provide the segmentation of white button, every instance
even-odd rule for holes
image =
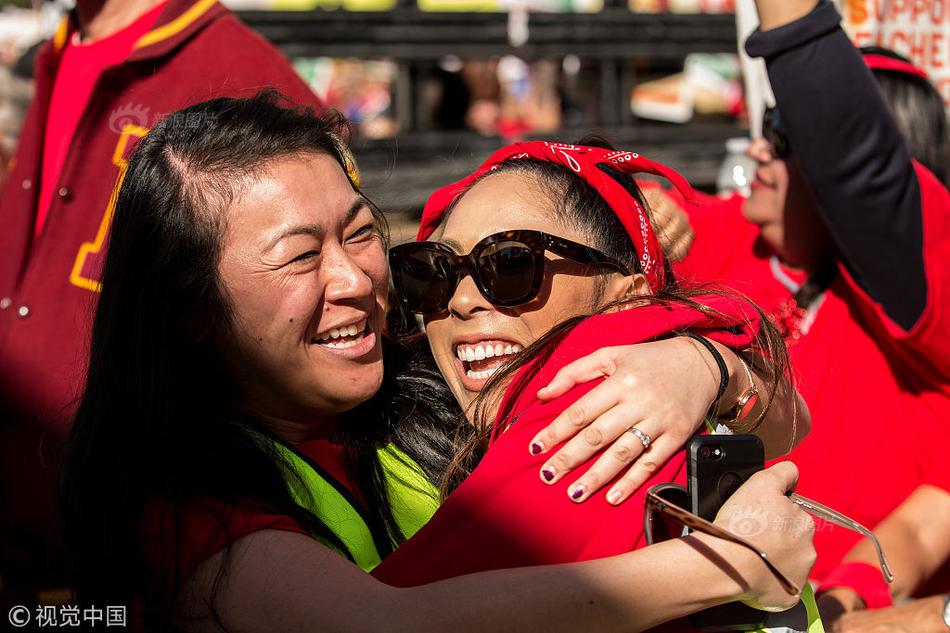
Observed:
[[[25,189],[30,189],[32,185],[32,181],[28,179],[24,179],[22,182],[22,188]]]
[[[61,187],[58,191],[58,193],[59,197],[65,199],[69,197],[70,195],[70,190],[66,187]]]
[[[5,310],[9,308],[12,303],[12,299],[9,297],[3,297],[0,301],[0,309]]]
[[[28,317],[30,313],[30,310],[28,306],[24,305],[19,307],[17,312],[19,316],[19,317],[24,318]]]

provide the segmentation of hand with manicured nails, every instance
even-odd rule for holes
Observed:
[[[583,502],[623,472],[607,491],[607,501],[615,505],[623,502],[688,441],[702,423],[719,391],[720,371],[711,354],[698,342],[682,336],[669,339],[626,346],[605,347],[562,368],[548,385],[536,394],[541,401],[550,401],[565,394],[577,385],[600,379],[604,381],[569,406],[529,442],[528,450],[533,454],[552,453],[540,469],[541,480],[552,485],[603,450],[591,467],[567,489],[573,501]],[[764,416],[755,434],[764,440],[766,459],[779,458],[796,445],[810,431],[810,414],[799,393],[783,379],[769,404],[770,386],[756,374],[752,376],[761,395],[747,416],[752,420]],[[710,341],[724,359],[729,379],[722,401],[726,410],[748,386],[748,376],[735,352],[718,343]],[[633,426],[652,440],[646,450],[638,436],[627,431]],[[577,497],[570,494],[580,488],[583,492]],[[564,442],[557,451],[552,448]]]
[[[608,490],[607,499],[612,504],[622,503],[667,460],[684,445],[700,425],[719,389],[719,372],[706,351],[699,352],[689,338],[677,338],[629,346],[603,348],[562,368],[548,386],[537,393],[540,400],[549,401],[562,395],[575,386],[602,377],[607,379],[567,408],[533,439],[529,450],[540,453],[568,439],[541,467],[541,479],[550,485],[558,481],[605,446],[610,446],[568,491],[584,485],[585,495],[573,500],[582,502],[626,468],[625,474]],[[651,441],[646,451],[637,435],[626,432],[632,425],[649,436]]]
[[[571,499],[581,503],[625,469],[624,475],[610,487],[606,497],[611,504],[622,503],[677,451],[683,446],[699,427],[718,393],[720,373],[711,355],[696,342],[684,337],[627,346],[605,347],[562,368],[550,383],[536,394],[541,401],[551,401],[579,384],[602,378],[603,382],[568,407],[531,441],[528,449],[534,454],[542,453],[567,440],[541,467],[541,479],[552,485],[605,447],[609,446],[589,470],[568,489],[569,493],[582,485],[585,494]],[[725,346],[712,342],[726,362],[730,380],[722,401],[731,403],[747,382],[737,356]],[[627,432],[633,425],[652,440],[646,450],[637,435]]]

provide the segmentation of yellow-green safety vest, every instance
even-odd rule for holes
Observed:
[[[342,542],[353,561],[364,571],[369,572],[381,562],[380,551],[390,551],[393,545],[386,535],[373,534],[350,493],[307,456],[284,444],[268,438],[293,468],[307,490],[299,491],[297,481],[290,477],[288,485],[296,502],[314,514]],[[439,492],[416,463],[392,443],[378,450],[395,521],[407,540],[427,523],[439,506]],[[771,614],[763,627],[755,629],[750,633],[824,633],[812,588],[807,584],[798,605],[787,611]],[[326,545],[338,551],[338,546],[319,538]]]
[[[298,479],[288,478],[288,486],[295,501],[316,516],[343,544],[352,560],[364,571],[369,572],[381,562],[381,552],[390,552],[394,546],[387,534],[374,534],[359,509],[362,505],[353,498],[352,494],[306,455],[278,441],[271,440],[275,449],[282,454],[295,471],[305,490],[298,490]],[[439,506],[439,492],[416,463],[392,443],[379,449],[378,454],[385,478],[387,491],[395,521],[405,538],[409,538],[428,522]],[[338,546],[319,537],[315,537],[333,550],[339,550]]]

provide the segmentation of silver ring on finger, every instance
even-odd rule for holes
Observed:
[[[650,436],[634,426],[628,429],[627,432],[631,433],[639,439],[644,449],[646,449],[651,445],[652,439]]]

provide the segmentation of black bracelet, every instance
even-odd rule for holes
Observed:
[[[681,332],[680,335],[690,338],[698,342],[706,348],[710,353],[718,366],[720,373],[720,382],[717,395],[712,404],[711,408],[718,408],[719,403],[728,386],[729,378],[728,370],[725,362],[722,356],[712,343],[704,337],[691,332]]]

